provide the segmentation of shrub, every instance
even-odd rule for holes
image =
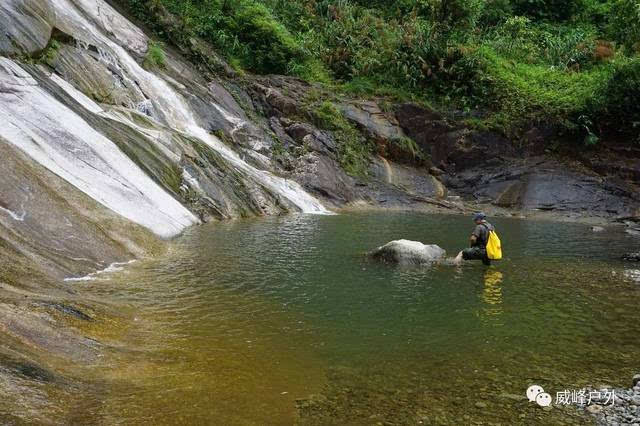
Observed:
[[[240,67],[259,73],[286,73],[288,63],[293,59],[299,58],[302,52],[295,39],[282,23],[278,22],[267,7],[258,0],[124,0],[129,4],[133,13],[156,29],[158,33],[187,44],[192,36],[198,36],[212,44],[229,62],[235,61]],[[176,28],[168,28],[165,16],[159,19],[152,14],[153,10],[161,16],[164,9],[176,18]]]
[[[635,53],[640,52],[640,1],[636,0],[615,0],[612,4],[607,27],[609,35],[626,49],[630,53]]]
[[[41,54],[39,60],[51,66],[54,66],[59,50],[61,46],[58,40],[52,39]]]
[[[135,15],[149,23],[160,35],[186,46],[194,35],[212,44],[235,69],[263,73],[284,73],[327,84],[336,90],[365,97],[376,96],[422,102],[474,120],[477,124],[511,133],[536,121],[551,121],[567,129],[589,129],[592,135],[603,122],[613,127],[615,102],[625,103],[620,81],[633,80],[631,71],[623,69],[640,42],[640,0],[119,0],[129,4]],[[353,172],[365,169],[363,159],[370,148],[360,142],[332,103],[322,104],[316,98],[312,115],[321,126],[333,129],[344,142],[340,156]],[[154,9],[161,18],[152,18]]]
[[[531,124],[543,121],[555,124],[568,130],[573,130],[577,127],[576,118],[589,110],[589,106],[596,94],[601,92],[609,80],[612,73],[612,67],[603,65],[584,72],[559,71],[544,65],[517,63],[504,58],[491,49],[483,48],[476,53],[479,70],[474,83],[485,88],[484,105],[492,110],[491,126],[500,129],[506,133],[512,132]]]
[[[317,106],[312,112],[315,124],[321,128],[329,130],[343,130],[349,128],[349,124],[334,104],[329,101],[324,101]]]
[[[482,14],[485,4],[483,0],[428,0],[417,2],[418,5],[424,5],[420,8],[428,13],[422,13],[432,22],[442,28],[442,31],[453,32],[455,37],[472,32]]]
[[[554,21],[566,21],[581,10],[584,6],[583,0],[513,0],[513,4],[514,12],[520,15],[524,15],[529,16],[535,19]]]
[[[486,4],[478,21],[484,26],[494,26],[506,21],[509,17],[513,15],[513,8],[510,0],[487,0]]]
[[[640,58],[617,65],[610,79],[600,89],[596,94],[592,103],[592,114],[601,127],[608,128],[637,138],[640,131]]]
[[[238,39],[243,46],[241,50],[241,58],[246,64],[248,68],[261,73],[286,73],[288,64],[291,60],[300,58],[302,54],[301,50],[296,41],[286,28],[274,18],[267,7],[257,2],[245,1],[234,2],[235,6],[230,7],[229,16],[225,17],[226,30]]]
[[[542,24],[535,24],[527,17],[518,16],[509,18],[501,25],[497,27],[492,38],[487,42],[499,53],[513,59],[531,64],[544,64],[557,67],[563,70],[568,68],[579,69],[590,66],[594,60],[594,53],[596,45],[596,34],[594,28],[587,26],[567,26],[559,24],[552,25]]]
[[[349,174],[353,176],[366,176],[368,173],[369,164],[374,148],[370,141],[363,137],[361,133],[349,122],[346,120],[334,104],[328,101],[324,101],[311,111],[315,123],[318,127],[329,130],[332,130],[338,146],[338,160],[344,170]]]
[[[163,68],[166,64],[166,56],[163,47],[162,43],[154,41],[149,41],[148,45],[148,49],[143,63],[146,67],[159,67]]]

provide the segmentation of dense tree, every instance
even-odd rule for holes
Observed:
[[[551,122],[570,131],[584,129],[586,121],[590,130],[610,126],[615,103],[630,105],[622,90],[628,84],[634,85],[635,56],[640,46],[640,0],[120,0],[129,3],[142,19],[149,19],[148,6],[163,7],[180,19],[184,39],[196,35],[211,43],[235,67],[258,73],[287,73],[369,95],[382,93],[396,97],[420,99],[444,109],[482,112],[481,125],[513,133],[536,120]],[[626,121],[619,126],[623,131],[638,132],[638,110],[631,108]]]

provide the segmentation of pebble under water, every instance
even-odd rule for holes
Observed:
[[[502,239],[505,259],[488,268],[479,263],[407,268],[372,263],[365,253],[389,241],[402,238],[441,245],[452,257],[465,246],[473,225],[468,217],[385,212],[325,216],[299,215],[215,223],[193,228],[173,243],[167,256],[134,264],[104,280],[75,283],[78,290],[117,309],[122,318],[104,323],[98,337],[111,346],[101,363],[87,369],[86,380],[94,383],[86,397],[94,402],[76,411],[76,420],[110,424],[336,424],[583,424],[591,419],[570,405],[544,409],[528,401],[524,393],[531,384],[540,385],[555,398],[557,391],[599,386],[628,387],[631,376],[640,371],[638,304],[640,297],[640,272],[635,265],[618,260],[623,253],[637,248],[637,240],[614,228],[595,234],[586,225],[506,219],[493,220]]]

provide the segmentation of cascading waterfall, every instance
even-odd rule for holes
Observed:
[[[109,39],[103,32],[92,23],[86,20],[83,15],[91,16],[93,10],[101,9],[103,17],[109,10],[109,21],[113,26],[116,21],[122,26],[133,26],[126,19],[110,8],[101,0],[90,3],[86,1],[78,3],[84,14],[76,13],[75,6],[64,0],[56,0],[54,4],[59,13],[74,16],[66,22],[77,28],[72,34],[81,34],[89,29],[93,41],[81,43],[81,46],[88,49],[90,43],[96,43],[100,60],[118,71],[118,75],[124,77],[126,86],[137,92],[145,101],[131,107],[154,118],[161,116],[167,126],[200,140],[218,153],[235,168],[254,181],[288,200],[302,212],[325,214],[329,213],[319,201],[304,191],[297,182],[276,176],[267,171],[257,169],[241,159],[236,152],[226,146],[216,137],[200,126],[192,110],[181,95],[163,79],[141,67],[123,47]],[[233,126],[232,133],[245,125],[243,120],[234,116],[217,104],[210,105],[219,111]],[[147,38],[143,34],[128,27],[127,35]],[[140,41],[126,40],[129,45],[139,45]],[[104,26],[104,19],[100,19],[100,23]]]
[[[139,102],[136,106],[135,109],[143,114],[144,114],[150,117],[154,117],[153,105],[151,101],[147,99],[147,100]]]
[[[4,121],[0,129],[0,137],[17,147],[33,159],[109,209],[163,237],[171,237],[193,224],[199,222],[198,218],[155,182],[109,138],[91,126],[83,113],[77,113],[40,85],[27,70],[14,60],[0,57],[0,110]],[[198,139],[213,150],[246,181],[250,181],[304,213],[330,214],[317,199],[305,192],[299,184],[248,164],[238,154],[205,129],[194,111],[180,92],[189,89],[167,77],[163,78],[142,68],[131,55],[131,51],[141,55],[146,51],[148,39],[141,31],[101,0],[49,0],[56,17],[55,28],[74,36],[76,48],[85,50],[112,73],[115,87],[127,93],[126,107],[134,114],[142,113],[158,124],[153,128],[141,127],[123,108],[101,106],[81,92],[62,76],[51,75],[50,80],[77,101],[87,112],[121,122],[153,143],[165,157],[175,164],[180,161],[179,151],[163,129],[167,128],[193,139]],[[246,122],[215,103],[209,105],[229,123],[233,134],[247,126]],[[199,189],[198,177],[185,170],[182,177],[187,186]],[[16,220],[23,220],[25,214],[2,210]]]
[[[0,109],[3,113],[3,124],[0,128],[0,136],[26,153],[33,159],[103,205],[132,221],[146,227],[162,237],[171,237],[181,232],[184,228],[199,222],[195,216],[159,186],[113,143],[70,109],[55,99],[15,62],[5,58],[0,58],[0,86],[11,87],[12,92],[0,94]],[[96,113],[100,107],[87,99],[84,103]]]

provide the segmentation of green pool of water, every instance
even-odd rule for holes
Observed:
[[[110,280],[79,284],[93,298],[109,301],[132,318],[113,340],[118,345],[97,368],[104,384],[90,415],[106,423],[153,424],[470,424],[476,422],[510,424],[582,424],[586,421],[573,410],[556,408],[546,412],[523,399],[526,388],[535,382],[550,393],[592,385],[625,386],[640,369],[639,272],[617,260],[623,252],[632,250],[638,243],[618,230],[595,234],[585,225],[501,219],[493,221],[502,237],[505,259],[489,268],[479,264],[414,268],[390,267],[369,262],[366,252],[389,241],[403,238],[441,245],[452,257],[465,246],[473,225],[470,218],[387,212],[324,216],[302,215],[211,224],[194,228],[173,243],[168,256],[135,264]]]

